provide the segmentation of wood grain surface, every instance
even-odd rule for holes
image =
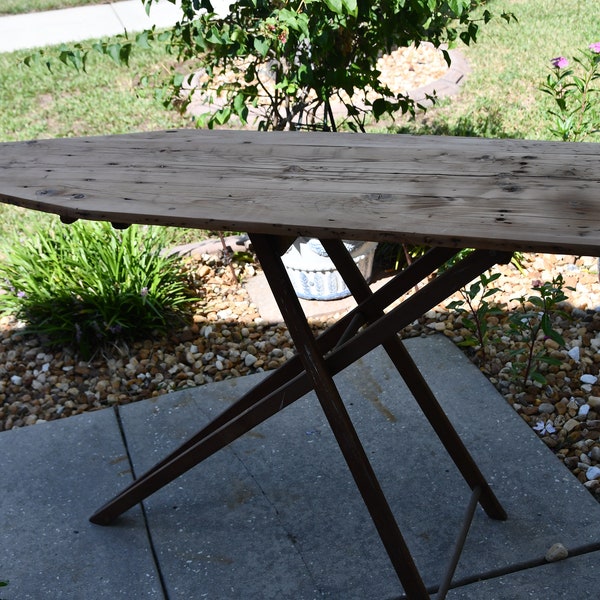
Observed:
[[[278,234],[381,241],[403,241],[421,244],[600,256],[600,144],[421,136],[278,132],[179,130],[100,137],[55,139],[0,144],[0,201],[57,214],[67,219],[105,220],[120,224],[141,223]]]

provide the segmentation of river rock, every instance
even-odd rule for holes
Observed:
[[[568,551],[564,545],[560,543],[556,543],[549,548],[545,555],[545,560],[548,562],[554,562],[566,559],[568,556]]]

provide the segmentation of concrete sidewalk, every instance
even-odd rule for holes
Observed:
[[[44,12],[4,16],[0,18],[0,53],[24,49],[30,49],[70,42],[74,42],[117,35],[126,32],[139,32],[154,26],[160,29],[170,27],[181,19],[182,13],[180,8],[167,0],[161,0],[152,5],[148,16],[141,0],[128,0],[121,2],[108,2],[104,4],[84,6]],[[217,14],[223,14],[229,5],[229,0],[211,0]]]
[[[116,492],[208,421],[262,376],[256,375],[204,386],[111,410],[109,409],[0,434],[0,477],[4,487],[0,503],[0,578],[11,581],[0,593],[5,600],[150,598],[154,599],[359,600],[402,598],[401,588],[313,394],[308,395],[160,491],[107,528],[89,524],[88,516]],[[600,506],[562,465],[462,353],[443,335],[406,341],[408,347],[509,514],[507,522],[492,521],[478,508],[448,599],[499,600],[564,598],[595,599],[600,582]],[[439,583],[458,533],[469,496],[467,488],[384,354],[377,350],[335,379],[427,586]],[[543,559],[548,548],[559,541],[569,550],[570,558],[550,565]]]

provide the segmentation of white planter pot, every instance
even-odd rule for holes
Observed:
[[[331,260],[318,240],[311,238],[302,237],[297,239],[282,257],[283,262],[298,297],[310,300],[334,300],[349,296],[350,292]],[[364,277],[368,280],[372,273],[375,251],[378,243],[370,242],[343,241]]]

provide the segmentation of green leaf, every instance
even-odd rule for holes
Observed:
[[[120,64],[125,66],[129,66],[129,59],[131,54],[132,48],[132,43],[127,43],[122,46],[120,50],[119,56]]]
[[[374,118],[378,119],[384,114],[388,111],[389,103],[382,98],[378,98],[373,102],[372,107]]]
[[[185,75],[181,73],[175,73],[173,76],[172,81],[172,85],[177,88],[181,87],[185,80]]]
[[[219,125],[223,125],[228,122],[230,118],[232,113],[231,108],[226,107],[214,113],[214,119]]]
[[[254,38],[253,46],[255,50],[260,56],[264,58],[267,54],[270,48],[270,42],[267,40],[259,38]]]
[[[553,329],[550,318],[549,318],[548,314],[544,314],[541,321],[541,326],[543,331],[545,335],[557,343],[562,347],[566,346],[565,345],[565,340],[557,331]]]
[[[238,93],[233,100],[233,111],[245,124],[247,117],[248,113],[248,109],[245,102],[245,97],[242,93]]]
[[[324,0],[325,3],[330,10],[335,13],[339,15],[343,14],[343,0]]]
[[[106,48],[106,53],[117,65],[121,65],[121,49],[122,49],[121,45],[117,43],[112,43],[114,44],[109,44]]]
[[[546,384],[547,382],[546,378],[540,373],[537,371],[532,371],[530,374],[530,378],[534,381],[535,381],[541,384]]]
[[[309,26],[309,16],[305,13],[301,13],[297,15],[296,22],[296,27],[306,38],[310,39],[311,36]]]
[[[468,294],[469,298],[474,299],[478,294],[480,290],[480,283],[478,282],[474,282],[470,287],[468,291]]]
[[[536,360],[543,363],[555,366],[558,366],[563,363],[560,360],[550,356],[546,355],[539,355],[541,356],[536,356]]]
[[[81,53],[77,50],[70,50],[64,46],[61,49],[59,56],[59,60],[65,64],[73,67],[79,71],[84,70],[84,60]]]
[[[448,0],[448,5],[452,11],[457,17],[461,15],[463,11],[467,6],[468,3],[463,0]]]
[[[462,306],[465,303],[461,300],[455,300],[457,301],[453,301],[448,304],[447,307],[450,310],[454,310]]]
[[[210,121],[212,117],[212,113],[208,112],[199,115],[195,117],[195,121],[198,127],[201,128],[207,128],[212,129],[211,124],[210,126]]]
[[[486,290],[484,294],[482,295],[482,299],[488,298],[494,295],[500,291],[499,288],[491,288],[487,290]]]
[[[149,39],[149,33],[148,31],[144,31],[136,36],[135,42],[137,46],[143,49],[148,49],[150,48]]]
[[[358,16],[358,7],[357,0],[343,0],[343,4],[345,7],[348,14],[354,17]]]
[[[463,318],[462,323],[463,327],[467,329],[472,332],[476,330],[476,323],[470,320]]]
[[[529,296],[528,301],[536,307],[543,309],[544,307],[544,303],[543,299],[537,296]]]
[[[206,39],[210,44],[221,45],[223,42],[223,38],[220,31],[214,26],[212,26],[209,33],[206,37]]]

